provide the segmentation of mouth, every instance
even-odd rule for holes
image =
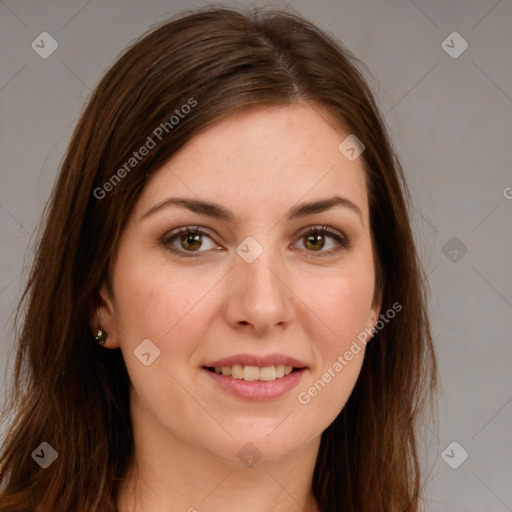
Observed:
[[[308,369],[301,361],[282,354],[273,354],[265,356],[259,356],[247,354],[240,354],[210,362],[201,367],[204,374],[211,378],[216,388],[240,399],[252,401],[265,401],[277,399],[286,396],[291,390],[297,386]]]

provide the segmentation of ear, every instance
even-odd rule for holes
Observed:
[[[96,299],[96,304],[92,308],[90,316],[90,325],[94,338],[96,335],[99,328],[103,331],[105,338],[105,343],[104,348],[119,348],[119,338],[114,306],[112,298],[108,290],[106,283],[103,283],[98,292]]]

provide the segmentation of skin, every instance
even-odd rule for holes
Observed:
[[[361,158],[350,162],[337,148],[347,135],[324,108],[302,104],[291,107],[255,106],[224,119],[200,133],[154,174],[139,198],[121,238],[117,256],[111,268],[113,295],[103,285],[100,292],[103,302],[91,320],[94,327],[100,326],[109,334],[105,348],[121,348],[131,381],[130,395],[137,469],[129,471],[118,498],[118,511],[218,511],[283,512],[319,510],[312,494],[311,482],[322,433],[337,416],[351,394],[362,365],[364,348],[306,405],[298,402],[298,392],[307,391],[350,347],[357,335],[377,322],[381,305],[374,297],[375,276],[365,177]],[[201,367],[207,362],[243,352],[254,354],[282,353],[299,359],[308,367],[297,387],[278,398],[262,402],[233,397],[218,387]],[[141,219],[149,209],[172,195],[214,202],[235,212],[233,224],[172,205]],[[284,215],[298,203],[331,197],[336,193],[352,201],[361,210],[361,217],[349,207],[337,207],[289,222]],[[160,241],[163,236],[182,226],[201,226],[209,232],[199,243],[188,245],[186,236],[167,243],[185,255],[172,254]],[[302,229],[323,224],[342,232],[352,243],[347,250],[329,235],[310,244]],[[160,349],[160,356],[147,367],[132,353],[144,339],[149,339]],[[250,235],[264,250],[253,263],[247,263],[235,250]],[[261,452],[261,459],[252,467],[246,467],[235,455],[249,441]]]

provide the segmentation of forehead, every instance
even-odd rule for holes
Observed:
[[[339,144],[349,135],[326,109],[316,105],[304,104],[299,106],[281,107],[257,106],[249,108],[221,120],[201,132],[193,138],[160,169],[153,176],[142,193],[137,209],[139,213],[171,195],[187,196],[196,199],[211,200],[226,205],[242,217],[255,213],[254,208],[288,208],[295,203],[340,194],[357,204],[366,218],[367,214],[367,197],[362,157],[350,162],[338,149]]]

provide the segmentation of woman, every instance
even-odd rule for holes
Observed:
[[[228,9],[210,8],[187,13],[156,28],[129,48],[98,84],[75,130],[50,201],[35,261],[19,310],[25,305],[9,413],[16,413],[3,448],[0,511],[151,511],[155,510],[354,511],[420,511],[422,479],[416,438],[419,416],[436,388],[436,366],[426,309],[426,290],[410,227],[407,187],[372,96],[350,53],[307,21],[285,12],[255,11],[246,14]]]

